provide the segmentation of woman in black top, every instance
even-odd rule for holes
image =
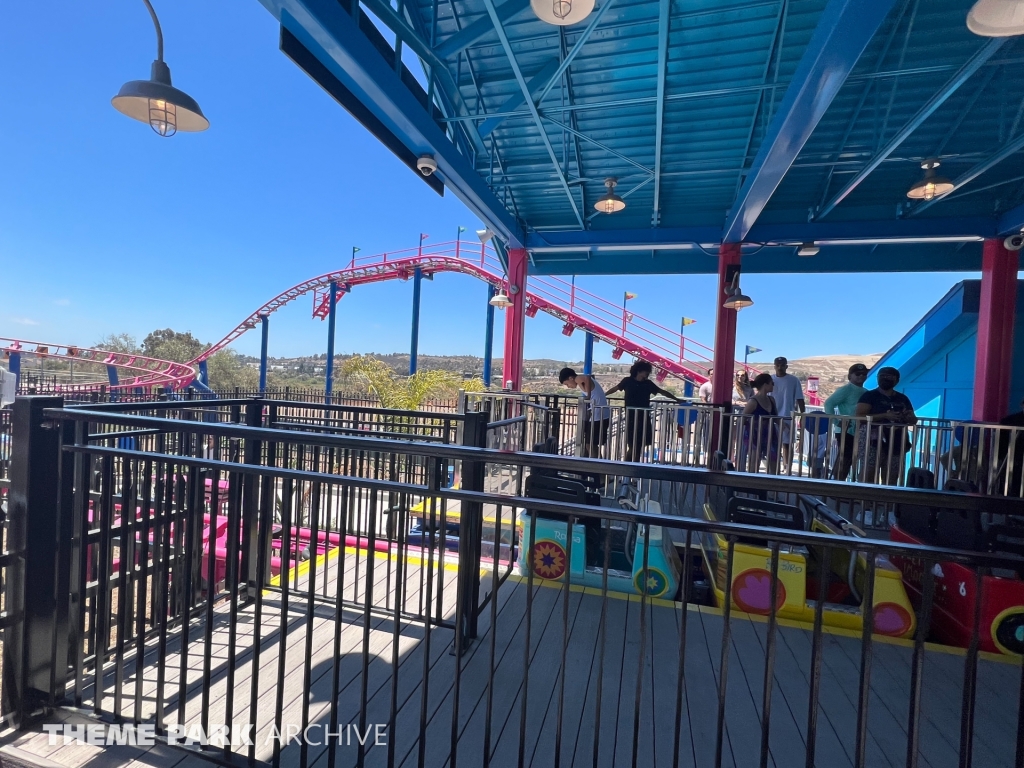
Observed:
[[[606,392],[606,397],[621,390],[624,394],[626,410],[626,461],[638,461],[644,447],[651,444],[653,428],[649,411],[652,395],[659,394],[669,398],[677,403],[681,401],[673,394],[657,386],[650,378],[653,369],[650,363],[643,361],[637,361],[630,367],[630,375]],[[641,409],[647,412],[641,414]]]

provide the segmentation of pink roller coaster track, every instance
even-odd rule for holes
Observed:
[[[624,353],[650,362],[662,377],[668,375],[700,384],[707,380],[706,371],[712,364],[713,350],[674,331],[593,294],[559,278],[530,276],[526,295],[528,316],[532,317],[540,310],[566,323],[566,334],[579,329],[612,346],[616,360]],[[500,262],[490,247],[468,242],[446,242],[407,250],[353,259],[347,267],[300,283],[262,305],[220,341],[190,363],[196,364],[229,345],[247,331],[256,327],[261,319],[311,291],[314,295],[314,317],[326,317],[329,299],[329,286],[333,282],[346,287],[397,279],[409,279],[417,267],[426,276],[442,272],[455,272],[470,275],[499,288],[508,288]],[[746,366],[753,376],[759,370]]]
[[[187,386],[195,377],[195,369],[189,365],[137,355],[112,352],[84,347],[23,340],[0,337],[0,348],[6,358],[12,353],[20,353],[26,356],[88,362],[119,368],[122,373],[127,369],[133,378],[122,380],[116,385],[93,383],[59,386],[60,390],[80,392],[97,390],[102,386],[115,390],[158,387],[176,389]]]

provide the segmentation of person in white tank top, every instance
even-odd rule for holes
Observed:
[[[566,367],[559,372],[559,382],[570,389],[578,388],[586,394],[587,408],[584,426],[584,456],[595,457],[600,456],[600,448],[606,443],[610,422],[610,411],[606,394],[597,379],[590,375],[576,373],[573,369]]]

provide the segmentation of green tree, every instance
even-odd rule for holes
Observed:
[[[189,332],[182,333],[169,329],[155,330],[146,336],[142,344],[142,351],[146,356],[183,363],[189,362],[199,355],[210,346],[201,342]]]
[[[452,372],[439,370],[420,371],[411,376],[401,377],[386,363],[378,359],[362,355],[354,355],[343,362],[340,372],[345,380],[354,379],[363,383],[367,390],[378,397],[383,407],[402,410],[417,410],[427,399],[454,395],[461,388],[476,392],[483,388],[483,383],[476,379],[467,381]]]
[[[255,390],[258,386],[259,382],[258,372],[244,364],[233,350],[225,349],[214,353],[207,361],[210,387],[215,390],[230,390],[236,388]]]
[[[112,352],[130,354],[141,354],[142,350],[137,341],[136,337],[127,333],[120,333],[116,334],[110,334],[100,339],[94,344],[94,348]]]

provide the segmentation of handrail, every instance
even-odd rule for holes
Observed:
[[[946,508],[1002,514],[1024,515],[1024,499],[968,493],[951,493],[926,489],[902,488],[810,478],[721,472],[698,467],[619,462],[603,459],[568,457],[537,453],[499,450],[451,445],[440,446],[409,440],[384,440],[372,437],[331,436],[312,433],[302,433],[306,444],[369,451],[392,452],[438,458],[452,458],[611,476],[622,475],[643,479],[732,487],[737,489],[815,495],[832,498],[939,506]],[[176,421],[175,432],[279,442],[284,438],[281,430],[232,424]],[[111,423],[140,428],[161,428],[168,420],[154,417],[90,412],[88,408],[64,409],[56,408],[43,411],[47,419]]]

